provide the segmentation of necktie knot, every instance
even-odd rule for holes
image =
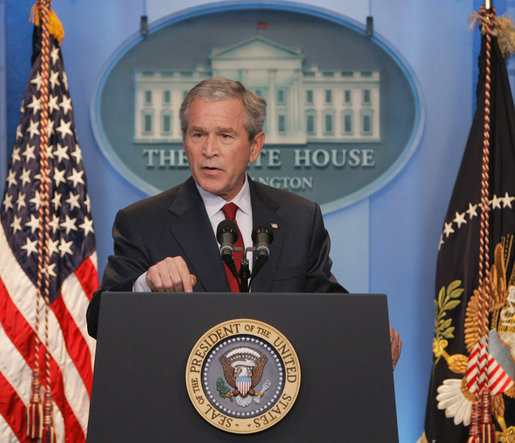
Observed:
[[[223,212],[225,217],[230,220],[235,221],[235,216],[238,209],[238,206],[234,203],[231,202],[223,206],[222,209]]]

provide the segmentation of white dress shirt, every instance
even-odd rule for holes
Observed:
[[[224,205],[231,202],[236,204],[238,207],[236,214],[236,221],[241,234],[242,235],[245,248],[253,246],[252,239],[252,212],[250,190],[247,176],[245,174],[245,181],[242,188],[235,198],[230,201],[225,200],[219,196],[208,192],[197,185],[198,190],[201,196],[213,230],[213,235],[216,237],[217,228],[219,223],[225,219],[222,209]],[[151,292],[146,282],[146,271],[134,282],[133,289],[134,292]],[[250,270],[252,270],[253,257],[253,253],[249,252],[247,256],[249,263]]]

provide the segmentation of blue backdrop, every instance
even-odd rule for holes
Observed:
[[[438,245],[442,224],[469,130],[473,111],[479,32],[468,28],[468,16],[482,4],[476,0],[431,0],[413,2],[396,0],[318,0],[303,3],[333,11],[364,24],[367,16],[373,14],[375,32],[390,43],[411,67],[420,86],[425,112],[425,126],[417,151],[401,172],[386,186],[368,198],[349,207],[326,215],[325,220],[333,242],[334,275],[352,292],[388,293],[390,321],[403,338],[403,353],[395,373],[396,395],[400,442],[414,442],[422,432],[432,355],[434,278]],[[100,271],[113,247],[110,232],[114,215],[118,209],[146,196],[122,177],[106,159],[94,140],[89,113],[95,83],[112,54],[139,30],[140,18],[145,9],[150,23],[188,7],[196,7],[210,2],[195,0],[147,0],[104,1],[55,0],[53,6],[65,28],[66,34],[62,47],[75,114],[75,121],[86,169],[95,227]],[[0,119],[7,122],[7,142],[0,146],[0,178],[5,176],[8,152],[13,142],[23,93],[30,69],[32,26],[28,21],[32,1],[2,0],[0,4],[0,45],[7,48],[5,60],[0,50],[0,75],[3,64],[7,63],[7,97],[0,97],[1,101],[7,100],[7,114],[0,108]],[[495,1],[498,14],[515,9],[513,2]],[[7,40],[3,41],[3,29],[7,29]]]

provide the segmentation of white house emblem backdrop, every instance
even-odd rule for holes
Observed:
[[[185,93],[202,79],[218,76],[239,80],[267,101],[266,144],[259,159],[247,169],[251,177],[260,182],[292,191],[320,203],[325,212],[341,208],[370,195],[390,181],[403,167],[416,149],[423,126],[423,107],[415,79],[394,49],[378,35],[367,36],[364,26],[342,16],[312,7],[286,3],[261,5],[224,2],[187,10],[164,19],[150,26],[146,38],[137,34],[114,54],[98,80],[91,108],[91,119],[97,141],[107,158],[124,177],[148,194],[153,194],[180,183],[189,176],[188,164],[182,148],[178,110]]]

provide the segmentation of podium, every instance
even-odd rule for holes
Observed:
[[[178,294],[162,293],[106,293],[102,295],[87,442],[200,442],[255,441],[278,442],[398,442],[398,437],[390,350],[386,296],[379,294],[321,294],[253,293],[249,294],[203,293]],[[253,319],[268,324],[285,335],[295,350],[300,363],[301,377],[299,393],[291,409],[277,424],[259,432],[241,435],[223,431],[209,423],[197,412],[188,395],[185,379],[188,359],[195,344],[204,333],[216,325],[234,319]]]

